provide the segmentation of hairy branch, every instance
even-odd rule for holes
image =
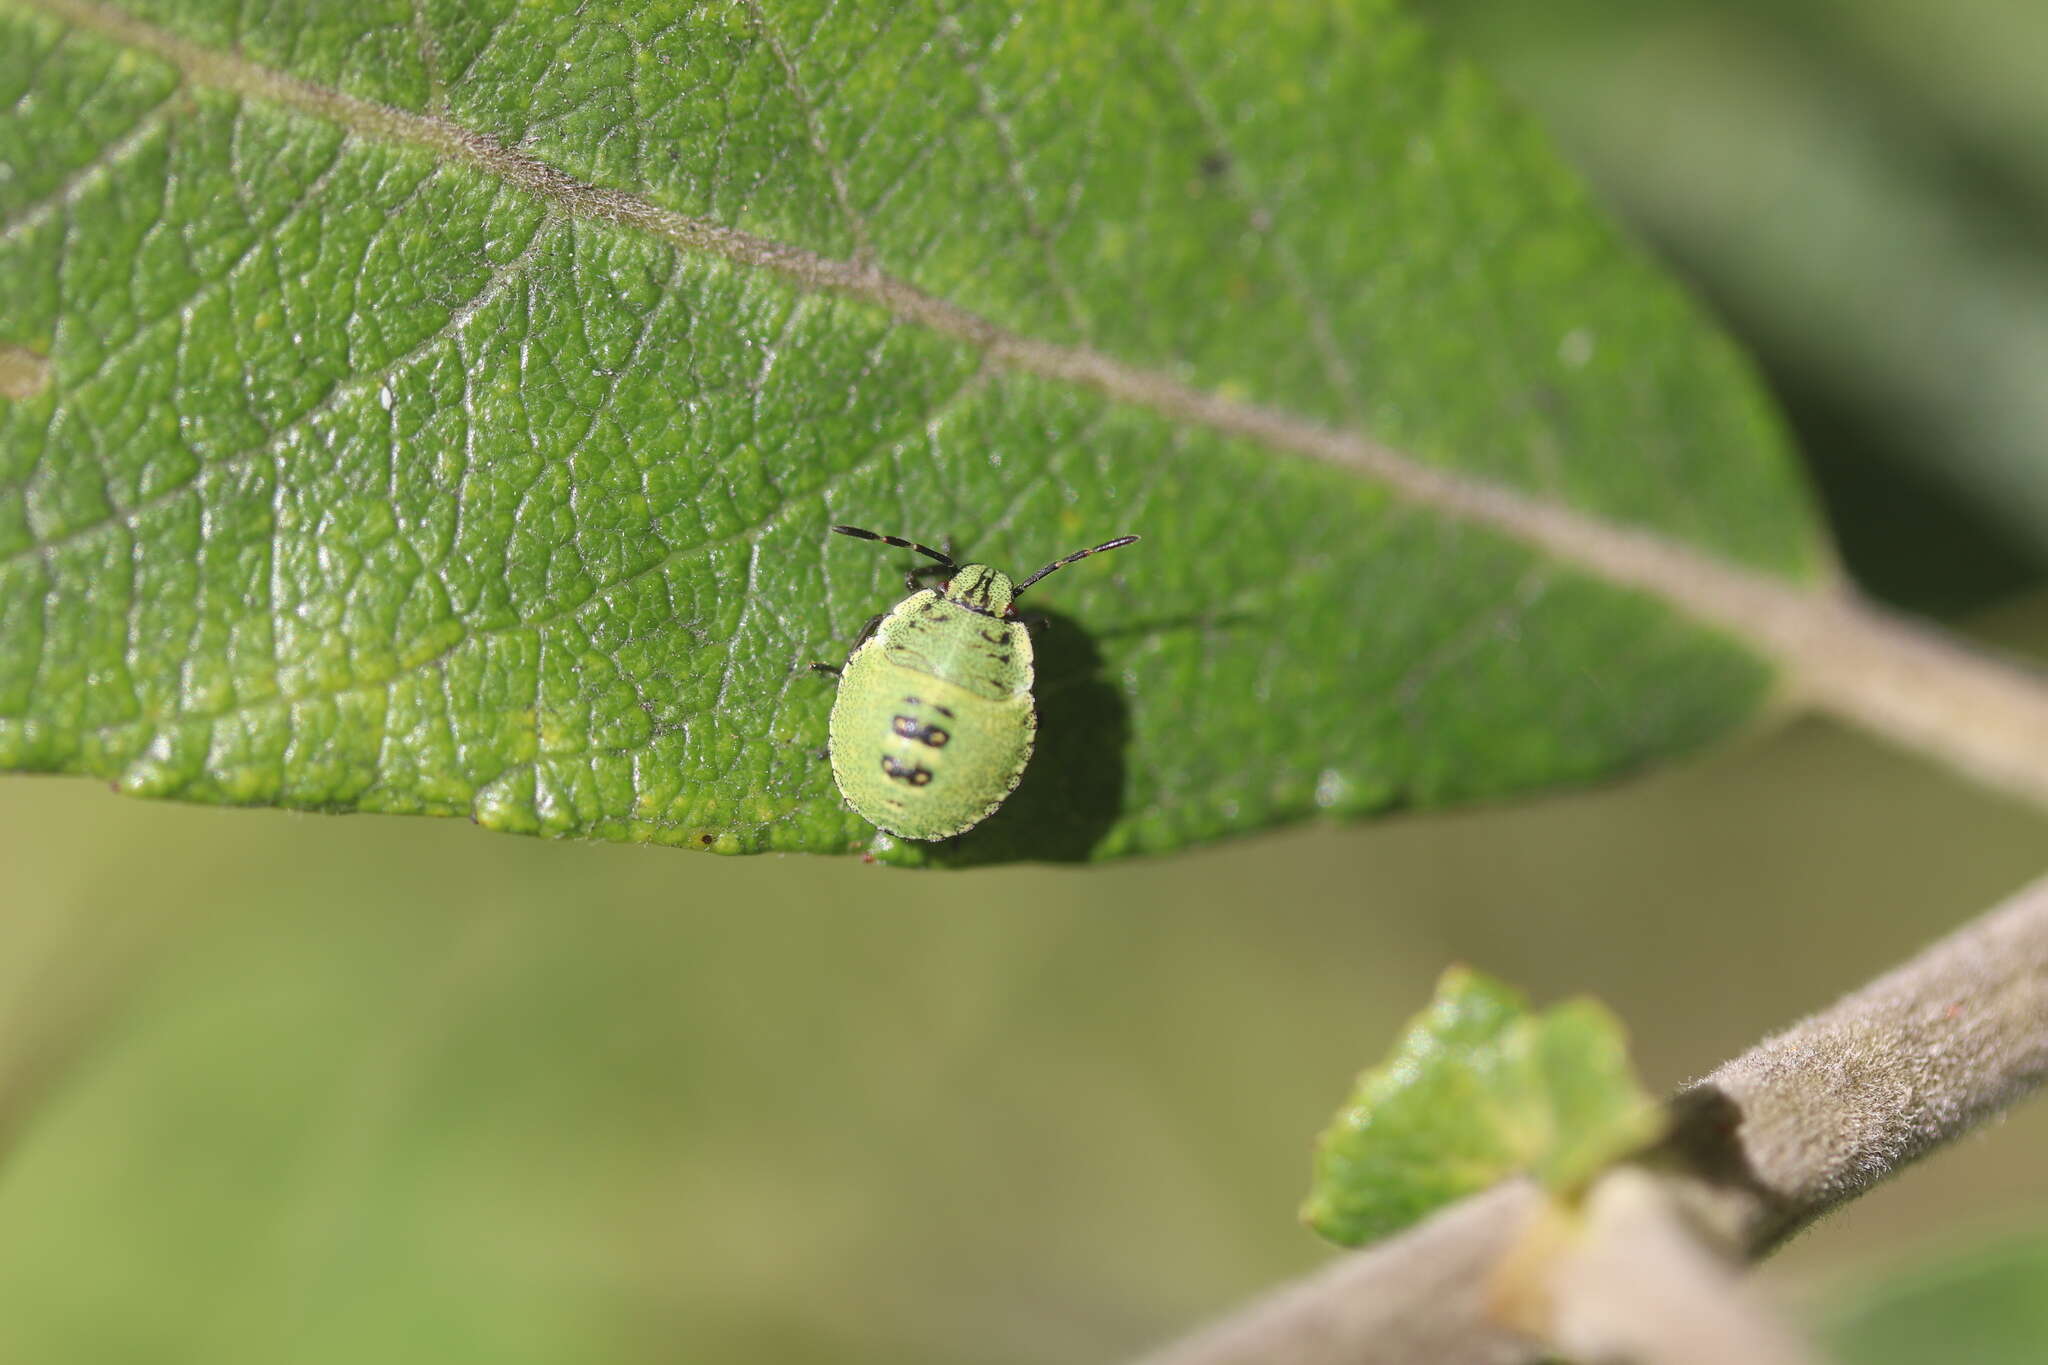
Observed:
[[[1490,1289],[1493,1274],[1543,1217],[1546,1196],[1532,1183],[1518,1179],[1460,1203],[1402,1235],[1338,1259],[1309,1277],[1275,1291],[1241,1311],[1144,1360],[1143,1365],[1321,1365],[1440,1361],[1448,1365],[1518,1365],[1541,1356],[1535,1342],[1497,1313]]]
[[[1679,1114],[1735,1116],[1740,1127],[1727,1134],[1724,1120],[1682,1123],[1679,1132],[1704,1144],[1721,1128],[1726,1164],[1719,1173],[1754,1193],[1755,1221],[1734,1229],[1745,1252],[1759,1255],[1820,1213],[1860,1193],[2048,1081],[2048,877],[1835,1004],[1725,1064],[1679,1098]],[[1692,1147],[1695,1168],[1711,1169],[1710,1146]]]
[[[1730,1258],[1701,1239],[1671,1187],[1644,1170],[1625,1166],[1602,1179],[1587,1196],[1584,1230],[1555,1261],[1533,1295],[1550,1316],[1535,1323],[1538,1337],[1576,1362],[1625,1361],[1677,1365],[1805,1365],[1814,1359],[1798,1336],[1752,1299]]]
[[[1529,1182],[1513,1181],[1453,1207],[1405,1233],[1349,1256],[1147,1359],[1146,1365],[1377,1365],[1531,1365],[1560,1349],[1584,1359],[1678,1365],[1716,1358],[1791,1363],[1806,1358],[1795,1341],[1747,1302],[1730,1274],[1734,1264],[1763,1255],[1792,1231],[1980,1122],[2048,1079],[2048,877],[1894,970],[1725,1065],[1673,1099],[1673,1136],[1645,1162],[1609,1173],[1588,1194],[1583,1219],[1561,1229],[1544,1195]]]

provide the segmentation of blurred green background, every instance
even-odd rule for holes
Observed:
[[[1801,722],[1647,780],[1525,807],[1292,834],[1112,869],[906,874],[844,860],[729,860],[637,848],[537,844],[449,823],[219,811],[124,802],[89,782],[0,781],[0,1133],[0,1359],[31,1361],[1060,1362],[1122,1358],[1329,1254],[1293,1222],[1313,1133],[1450,960],[1467,960],[1547,998],[1592,991],[1630,1020],[1646,1082],[1669,1088],[1889,964],[2040,872],[2048,836],[2040,817],[1821,723]],[[1950,614],[2015,647],[2048,645],[2048,601],[2033,593],[2048,546],[2048,258],[2047,19],[2021,3],[1561,4],[1536,19],[1500,4],[1445,0],[1428,7],[1525,95],[1623,215],[1686,273],[1757,350],[1793,412],[1858,577],[1897,602]],[[1763,1279],[1858,1361],[2025,1361],[2048,1355],[2048,1106],[2037,1103],[1846,1210],[1774,1259]]]
[[[923,874],[810,858],[731,860],[643,848],[537,844],[447,822],[232,812],[134,803],[73,779],[0,782],[11,900],[0,929],[0,1069],[12,1148],[0,1179],[0,1359],[50,1361],[1115,1361],[1326,1255],[1294,1222],[1311,1135],[1451,959],[1480,963],[1546,997],[1591,990],[1631,1020],[1646,1081],[1670,1087],[1899,957],[2032,876],[2045,844],[2038,818],[1824,725],[1801,724],[1656,778],[1523,808],[1284,835],[1169,860],[1112,867]],[[1945,1249],[2039,1230],[2048,1219],[2048,1106],[2036,1105],[1849,1208],[1773,1261],[1766,1277],[1816,1315]]]

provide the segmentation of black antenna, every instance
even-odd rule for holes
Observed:
[[[957,563],[948,555],[916,542],[894,536],[886,535],[847,525],[832,525],[830,531],[855,538],[881,542],[892,546],[913,550],[934,560],[949,569],[958,569]]]
[[[1013,587],[1012,598],[1019,595],[1027,588],[1055,570],[1095,554],[1137,542],[1141,537],[1134,535],[1127,535],[1090,548],[1076,552],[1049,564]]]

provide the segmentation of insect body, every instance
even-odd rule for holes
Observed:
[[[1128,535],[1056,560],[1019,583],[985,564],[958,565],[947,555],[915,542],[847,526],[832,526],[833,532],[914,550],[940,564],[951,576],[939,589],[919,587],[916,570],[909,577],[910,594],[890,612],[869,622],[842,669],[829,727],[830,756],[837,788],[856,812],[890,834],[917,840],[940,840],[970,829],[996,810],[1018,783],[1032,751],[1037,723],[1032,697],[1033,654],[1029,631],[1013,610],[1016,597],[1044,576],[1081,558],[1137,541]]]

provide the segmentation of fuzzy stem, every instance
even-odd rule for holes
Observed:
[[[1866,1190],[2030,1092],[2048,1078],[2048,877],[1893,970],[1738,1057],[1673,1099],[1673,1137],[1644,1163],[1612,1172],[1593,1188],[1584,1229],[1566,1238],[1545,1231],[1547,1200],[1533,1184],[1518,1179],[1455,1205],[1405,1233],[1348,1256],[1146,1359],[1145,1365],[1530,1365],[1563,1346],[1609,1359],[1671,1365],[1692,1359],[1702,1328],[1657,1333],[1658,1324],[1707,1324],[1725,1339],[1770,1343],[1768,1360],[1798,1359],[1800,1349],[1742,1299],[1737,1286],[1705,1267],[1758,1258],[1796,1228]],[[1656,1314],[1616,1311],[1652,1301],[1667,1305]]]

